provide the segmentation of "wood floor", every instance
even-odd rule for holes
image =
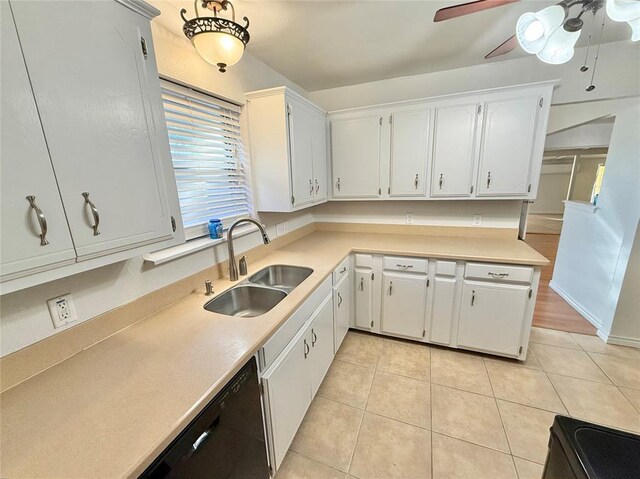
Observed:
[[[527,233],[525,242],[550,260],[550,264],[542,269],[533,322],[533,326],[570,332],[592,335],[596,335],[596,328],[579,314],[554,291],[549,286],[553,271],[560,236],[555,234],[533,234]]]

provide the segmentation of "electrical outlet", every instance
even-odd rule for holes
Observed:
[[[413,218],[413,214],[411,213],[407,213],[406,216],[406,224],[413,224],[414,222]]]
[[[473,216],[473,225],[475,226],[479,226],[482,224],[482,220],[483,216],[477,214]]]
[[[287,223],[285,220],[284,222],[278,223],[276,225],[276,237],[284,236],[287,232]]]
[[[77,316],[71,294],[67,293],[47,301],[48,308],[53,322],[54,328],[58,328],[72,322],[77,320]]]

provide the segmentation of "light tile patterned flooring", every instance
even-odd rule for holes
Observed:
[[[525,363],[483,355],[390,339],[353,331],[349,332],[303,422],[277,475],[277,479],[459,478],[464,479],[540,479],[547,451],[548,431],[557,413],[640,433],[640,350],[606,344],[596,337],[533,327],[528,358]]]

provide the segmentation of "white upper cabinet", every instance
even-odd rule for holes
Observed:
[[[254,179],[254,193],[259,211],[276,212],[290,212],[311,206],[326,201],[327,193],[326,116],[325,112],[307,100],[284,87],[279,87],[246,94],[248,108],[250,151],[251,162]]]
[[[391,115],[391,149],[389,186],[388,193],[390,197],[425,197],[427,181],[426,181],[430,132],[430,110],[423,108],[418,110],[401,111],[395,112]]]
[[[332,200],[409,199],[499,199],[504,198],[535,199],[542,161],[550,103],[554,82],[542,82],[534,84],[515,86],[355,109],[330,113],[332,165]]]
[[[480,114],[480,103],[469,103],[452,106],[443,106],[435,108],[434,119],[433,165],[431,171],[431,197],[469,197],[472,193],[472,177],[476,151],[476,140],[478,119]]]
[[[160,101],[159,83],[155,64],[149,20],[114,1],[90,2],[30,2],[16,1],[11,4],[26,64],[78,258],[83,259],[172,238],[172,223],[162,164],[170,161]]]
[[[1,69],[2,73],[1,90],[2,106],[0,110],[1,137],[0,154],[2,161],[0,179],[0,192],[3,208],[0,217],[2,236],[0,244],[1,274],[4,279],[15,273],[75,262],[76,256],[41,126],[19,43],[9,4],[4,0],[0,3],[1,39]],[[32,197],[32,204],[27,197]]]
[[[481,196],[526,196],[530,185],[529,174],[532,162],[538,112],[542,105],[542,97],[536,94],[525,96],[518,96],[488,101],[484,105],[483,128],[480,152],[476,195]]]
[[[376,198],[380,196],[380,162],[382,117],[377,114],[369,114],[359,117],[334,118],[331,122],[332,189],[334,198]]]

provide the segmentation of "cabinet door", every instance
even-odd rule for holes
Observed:
[[[317,203],[327,201],[327,165],[326,124],[325,114],[314,113],[313,119],[312,140],[313,172],[314,180],[314,202]]]
[[[501,284],[493,284],[464,280],[461,314],[459,323],[457,344],[461,347],[508,356],[518,357],[521,344],[522,331],[529,290],[528,286]]]
[[[477,196],[524,196],[528,193],[529,175],[532,160],[537,117],[540,97],[536,95],[490,101],[485,104],[484,110],[483,131],[480,152],[480,163],[477,184]]]
[[[333,194],[334,198],[374,198],[379,196],[380,148],[381,116],[376,115],[356,118],[332,120],[331,126],[332,164]]]
[[[159,85],[149,22],[137,13],[113,1],[95,2],[32,2],[16,1],[11,4],[48,146],[78,257],[86,258],[172,238],[171,221],[162,165],[170,159],[165,140],[159,141],[166,133],[160,100]],[[84,197],[85,191],[98,210],[100,222],[97,235],[93,227],[95,217]]]
[[[359,328],[368,329],[373,328],[372,301],[372,272],[368,269],[362,269],[356,268],[354,271],[355,285],[354,289],[355,321],[355,326]]]
[[[442,196],[467,197],[471,195],[472,174],[476,153],[476,135],[479,103],[474,103],[468,104],[435,108],[434,121],[433,160],[431,174],[431,196],[436,197]]]
[[[393,112],[391,130],[391,154],[389,195],[403,197],[423,197],[426,193],[426,175],[430,129],[429,110]]]
[[[294,198],[294,206],[298,207],[311,204],[314,197],[313,170],[313,151],[312,140],[314,124],[311,110],[299,101],[292,99],[287,99],[291,177],[292,187],[292,194]]]
[[[383,272],[383,293],[382,308],[381,331],[389,334],[415,338],[423,338],[425,325],[426,286],[426,276],[420,276],[408,274]]]
[[[271,441],[274,453],[275,467],[279,467],[304,417],[311,401],[311,389],[308,375],[310,368],[309,364],[311,360],[310,347],[307,337],[308,330],[296,338],[265,373],[263,379],[268,407],[268,422],[271,433]]]
[[[75,260],[75,253],[36,107],[19,43],[9,4],[5,1],[0,3],[1,39],[1,90],[2,104],[1,113],[0,176],[0,197],[3,212],[0,216],[0,228],[2,232],[0,255],[2,261],[0,274],[5,277],[16,276],[27,270],[40,269]],[[35,204],[39,207],[46,222],[48,244],[42,244],[40,237],[42,229],[38,221],[36,211],[30,205],[27,196],[35,196]]]
[[[312,318],[307,340],[311,348],[309,366],[310,364],[309,376],[311,387],[311,397],[314,397],[330,366],[334,356],[334,325],[333,306],[330,294],[323,302]]]
[[[334,329],[335,335],[334,348],[334,352],[337,352],[348,331],[350,324],[351,298],[350,297],[350,278],[348,276],[342,278],[340,282],[334,290]]]
[[[453,318],[455,310],[455,297],[456,279],[449,277],[440,277],[436,276],[433,281],[433,301],[431,317],[431,329],[429,341],[445,345],[451,344],[451,331]]]

